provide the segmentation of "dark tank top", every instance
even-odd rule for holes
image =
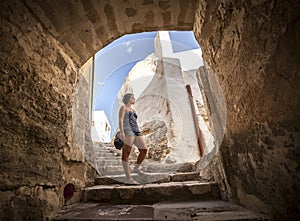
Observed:
[[[129,119],[129,123],[131,127],[133,132],[140,132],[137,122],[137,114],[131,111],[128,112]]]

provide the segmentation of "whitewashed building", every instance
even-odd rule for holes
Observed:
[[[110,135],[111,131],[111,127],[107,117],[104,111],[105,110],[99,110],[97,111],[93,111],[92,114],[93,123],[91,132],[92,134],[92,138],[93,142],[102,142],[107,143],[111,141]]]

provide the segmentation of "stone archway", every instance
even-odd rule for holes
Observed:
[[[130,76],[125,80],[126,84],[119,90],[119,96],[129,91],[134,93],[137,101],[134,107],[139,112],[139,121],[142,131],[145,131],[144,137],[147,145],[150,147],[149,154],[143,164],[164,168],[170,167],[169,173],[173,173],[183,164],[190,165],[190,167],[197,167],[198,171],[206,167],[215,156],[223,139],[226,121],[226,109],[223,95],[219,85],[213,72],[203,65],[200,49],[177,53],[165,51],[167,53],[161,61],[161,66],[155,64],[161,55],[154,55],[159,54],[163,43],[172,48],[171,42],[167,41],[169,35],[167,31],[160,31],[156,33],[155,42],[155,53],[145,60],[151,63],[149,69],[155,70],[154,76],[149,77],[147,85],[142,86],[138,80],[144,78],[137,72],[134,77]],[[72,115],[75,137],[84,154],[87,161],[97,170],[100,175],[110,175],[112,169],[110,159],[106,165],[104,162],[97,163],[101,157],[100,151],[111,147],[110,141],[98,139],[92,143],[90,138],[86,139],[82,139],[82,124],[87,118],[85,115],[93,110],[91,106],[92,95],[87,93],[97,83],[92,80],[93,64],[94,59],[92,57],[81,69],[82,73],[76,88]],[[195,124],[192,118],[192,113],[186,87],[187,84],[192,85],[193,99],[195,103],[195,116],[202,133],[201,139],[204,147],[205,156],[200,157],[199,148],[196,138],[195,129]],[[210,93],[205,106],[201,93],[200,88],[205,89],[205,93]],[[106,113],[108,117],[117,116],[117,112],[110,109]],[[117,48],[120,50],[125,50],[122,44],[117,47],[113,47],[109,54]],[[163,123],[165,132],[159,134],[157,131]],[[111,69],[118,63],[119,56],[113,62]],[[83,128],[85,134],[90,130],[89,126]],[[110,98],[110,101],[117,100],[117,93],[114,98]],[[113,93],[110,85],[108,93],[113,94]],[[88,123],[96,120],[89,117]],[[92,89],[93,93],[97,94],[96,90]],[[206,114],[209,109],[212,114]],[[119,168],[115,168],[114,173],[115,174]],[[101,67],[97,69],[101,74]],[[138,154],[137,150],[132,155]],[[202,80],[202,86],[198,86]],[[124,58],[120,60],[124,63]],[[98,97],[98,102],[102,102]],[[215,105],[211,107],[210,103]],[[111,120],[110,123],[116,123]],[[90,127],[93,128],[93,122]],[[98,74],[95,69],[95,74]],[[119,106],[121,102],[119,99]]]
[[[72,182],[78,187],[82,187],[92,180],[93,173],[74,142],[72,128],[72,102],[80,68],[93,54],[108,43],[126,33],[157,30],[193,30],[202,47],[205,59],[218,76],[227,101],[228,113],[228,125],[222,151],[226,174],[235,199],[244,205],[276,216],[291,217],[299,212],[299,188],[299,166],[298,162],[299,150],[299,55],[297,39],[299,35],[299,2],[257,1],[234,2],[230,1],[163,1],[155,0],[133,1],[32,1],[15,1],[1,1],[1,63],[1,113],[2,117],[1,138],[3,145],[1,149],[1,204],[2,210],[0,217],[15,217],[15,219],[48,217],[63,204],[62,192],[65,184]]]

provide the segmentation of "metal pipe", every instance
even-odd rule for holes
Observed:
[[[189,95],[189,97],[192,113],[195,127],[197,139],[199,151],[200,153],[200,157],[203,157],[204,153],[204,148],[203,146],[201,132],[199,126],[198,119],[196,115],[195,107],[194,105],[192,92],[191,87],[190,85],[186,85],[186,88]]]

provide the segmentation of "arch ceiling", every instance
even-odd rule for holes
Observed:
[[[47,1],[39,0],[37,1],[25,1],[26,4],[52,36],[62,43],[66,43],[74,53],[78,63],[82,64],[99,50],[112,41],[125,34],[147,31],[168,30],[191,30],[193,29],[196,0],[106,0],[60,1]]]

